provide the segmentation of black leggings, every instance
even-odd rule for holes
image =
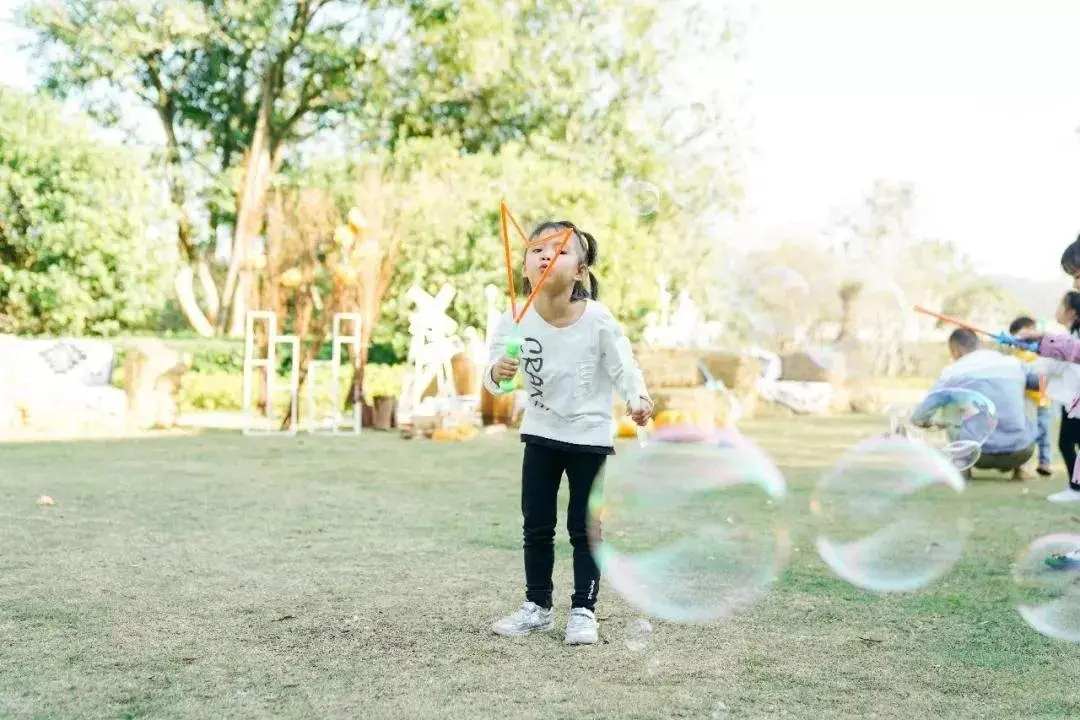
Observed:
[[[606,455],[561,449],[526,442],[523,456],[521,506],[523,518],[523,542],[527,600],[545,608],[552,607],[555,527],[557,522],[557,499],[563,473],[568,477],[569,495],[567,515],[567,528],[573,550],[574,590],[571,607],[582,607],[594,610],[599,587],[600,573],[590,551],[587,534],[588,514],[588,500],[595,480],[604,465]]]
[[[1077,457],[1077,447],[1080,443],[1080,418],[1069,418],[1067,411],[1063,407],[1058,446],[1066,464],[1069,475],[1070,486],[1080,491],[1080,484],[1075,483],[1077,479],[1074,473]]]

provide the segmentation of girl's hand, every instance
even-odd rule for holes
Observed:
[[[631,403],[627,403],[627,412],[632,418],[637,425],[644,427],[647,423],[651,416],[654,406],[650,399],[642,396],[638,401],[636,410],[632,407]]]
[[[516,376],[519,366],[519,360],[515,358],[511,358],[507,356],[503,356],[492,366],[491,375],[493,381],[497,384],[502,381],[512,379]]]

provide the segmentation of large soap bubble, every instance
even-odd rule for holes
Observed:
[[[1017,561],[1013,574],[1020,587],[1030,594],[1030,600],[1017,606],[1019,613],[1030,626],[1046,636],[1072,642],[1080,642],[1080,535],[1061,533],[1040,538],[1030,545]]]
[[[785,529],[779,521],[777,501],[785,495],[785,481],[776,467],[758,447],[736,432],[725,430],[703,430],[685,425],[659,428],[644,447],[632,447],[611,458],[590,499],[592,549],[607,583],[627,601],[646,614],[660,619],[691,622],[716,620],[743,609],[767,591],[786,557],[788,543]]]
[[[917,440],[895,435],[868,439],[852,448],[821,478],[810,503],[816,525],[818,554],[838,576],[860,587],[881,592],[907,591],[923,587],[946,573],[960,557],[967,531],[961,499],[964,483],[957,469],[937,450]]]

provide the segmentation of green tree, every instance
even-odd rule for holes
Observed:
[[[1005,323],[1022,310],[1022,303],[1011,293],[978,276],[971,260],[952,241],[919,237],[915,231],[916,193],[911,184],[877,182],[862,204],[840,221],[836,236],[842,278],[839,288],[842,309],[841,340],[859,328],[872,330],[878,341],[878,365],[890,373],[896,371],[903,360],[902,343],[930,333],[941,324],[934,318],[913,312],[913,305],[917,304],[978,323]]]
[[[1009,323],[1015,318],[1030,311],[1014,293],[986,279],[975,278],[957,287],[943,303],[943,313],[964,320],[993,332],[1007,329]]]
[[[231,307],[228,326],[235,333],[242,325],[251,282],[250,255],[252,242],[262,229],[267,188],[291,144],[311,135],[336,118],[362,107],[374,74],[378,74],[377,35],[387,27],[388,2],[362,6],[330,0],[253,0],[224,3],[191,0],[140,2],[136,0],[34,2],[25,7],[23,20],[38,32],[48,65],[46,86],[61,95],[77,91],[98,102],[99,118],[115,119],[125,99],[137,98],[155,111],[162,125],[172,201],[178,215],[177,237],[182,256],[200,273],[205,307],[194,304],[194,291],[178,283],[181,302],[194,328],[207,335],[226,318],[219,316],[218,290],[206,268],[206,255],[213,250],[209,232],[195,237],[187,187],[197,160],[214,162],[205,174],[238,181],[232,188],[209,181],[216,199],[232,194],[233,254],[222,297]]]
[[[9,89],[0,89],[0,313],[15,332],[33,334],[104,335],[140,326],[164,303],[166,266],[163,257],[173,249],[153,244],[151,234],[165,219],[158,214],[156,193],[141,157],[134,151],[103,144],[91,136],[84,121],[63,119],[67,114],[59,104]]]
[[[493,0],[392,0],[360,5],[342,0],[249,0],[229,3],[189,0],[162,2],[66,0],[30,3],[22,17],[39,34],[51,90],[103,99],[112,119],[122,98],[134,96],[154,109],[162,123],[181,254],[203,282],[204,308],[193,303],[193,289],[181,294],[192,325],[211,332],[219,303],[204,262],[215,234],[193,232],[188,188],[194,175],[213,191],[210,218],[233,226],[233,257],[222,297],[231,307],[229,328],[240,328],[251,270],[246,260],[263,223],[265,194],[274,172],[303,159],[303,141],[346,129],[349,145],[370,151],[419,137],[447,137],[461,152],[497,151],[507,143],[523,143],[538,152],[565,159],[587,152],[605,160],[604,181],[614,183],[627,174],[660,175],[662,166],[649,146],[651,132],[628,128],[629,118],[655,87],[669,37],[660,42],[649,33],[660,5],[603,0],[589,2],[524,0],[509,5]],[[682,186],[711,188],[700,176],[680,171]]]
[[[507,145],[498,153],[483,151],[463,156],[451,140],[415,138],[400,144],[386,160],[387,178],[382,215],[394,221],[379,231],[399,233],[402,238],[392,278],[373,340],[379,344],[390,345],[402,356],[408,344],[408,316],[412,309],[405,294],[414,285],[434,294],[444,282],[458,290],[450,312],[460,325],[483,329],[486,309],[484,287],[492,283],[505,295],[506,280],[499,224],[499,202],[504,196],[514,198],[509,207],[527,232],[542,219],[569,219],[596,235],[600,246],[599,262],[595,270],[600,282],[602,300],[634,333],[657,300],[654,279],[660,268],[690,263],[689,253],[662,253],[663,238],[678,231],[678,218],[645,218],[633,212],[620,189],[584,158],[575,163],[545,156],[519,145]],[[288,181],[295,185],[335,187],[341,207],[349,206],[363,164],[338,158],[321,160]],[[512,234],[513,262],[520,263],[525,249]]]

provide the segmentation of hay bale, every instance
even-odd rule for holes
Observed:
[[[756,419],[768,420],[787,419],[799,416],[794,410],[782,404],[775,402],[762,402],[757,408]]]
[[[651,389],[668,388],[688,388],[702,385],[702,378],[697,366],[698,352],[692,349],[682,348],[660,348],[644,345],[640,345],[634,348],[635,358],[643,374],[647,387]]]
[[[834,393],[829,408],[829,412],[835,414],[842,414],[852,412],[852,393],[850,387],[846,385],[834,386]]]
[[[880,414],[884,408],[883,394],[880,388],[868,382],[851,383],[846,389],[849,396],[849,408],[851,412],[858,414]]]
[[[716,424],[717,406],[717,393],[702,386],[694,388],[665,388],[653,394],[654,408],[655,415],[667,411],[679,412],[689,422],[700,427],[712,427]]]
[[[756,358],[734,353],[714,351],[703,351],[698,353],[698,358],[714,378],[721,381],[741,399],[752,392],[761,373],[761,361]]]
[[[843,367],[845,363],[842,355],[838,353],[831,360],[829,367],[822,367],[821,363],[808,352],[795,352],[781,356],[781,381],[808,382],[829,382],[835,385],[840,384],[845,375]]]
[[[742,412],[742,419],[749,420],[757,418],[763,405],[760,397],[757,392],[756,388],[752,388],[743,395],[736,395],[738,401],[739,401]]]
[[[727,427],[732,419],[733,409],[730,394],[700,386],[696,388],[685,388],[663,389],[653,394],[656,414],[665,411],[674,411],[679,413],[691,423],[701,427]],[[739,401],[743,419],[748,417],[747,404],[751,413],[756,407],[756,395],[752,395],[748,403]]]

